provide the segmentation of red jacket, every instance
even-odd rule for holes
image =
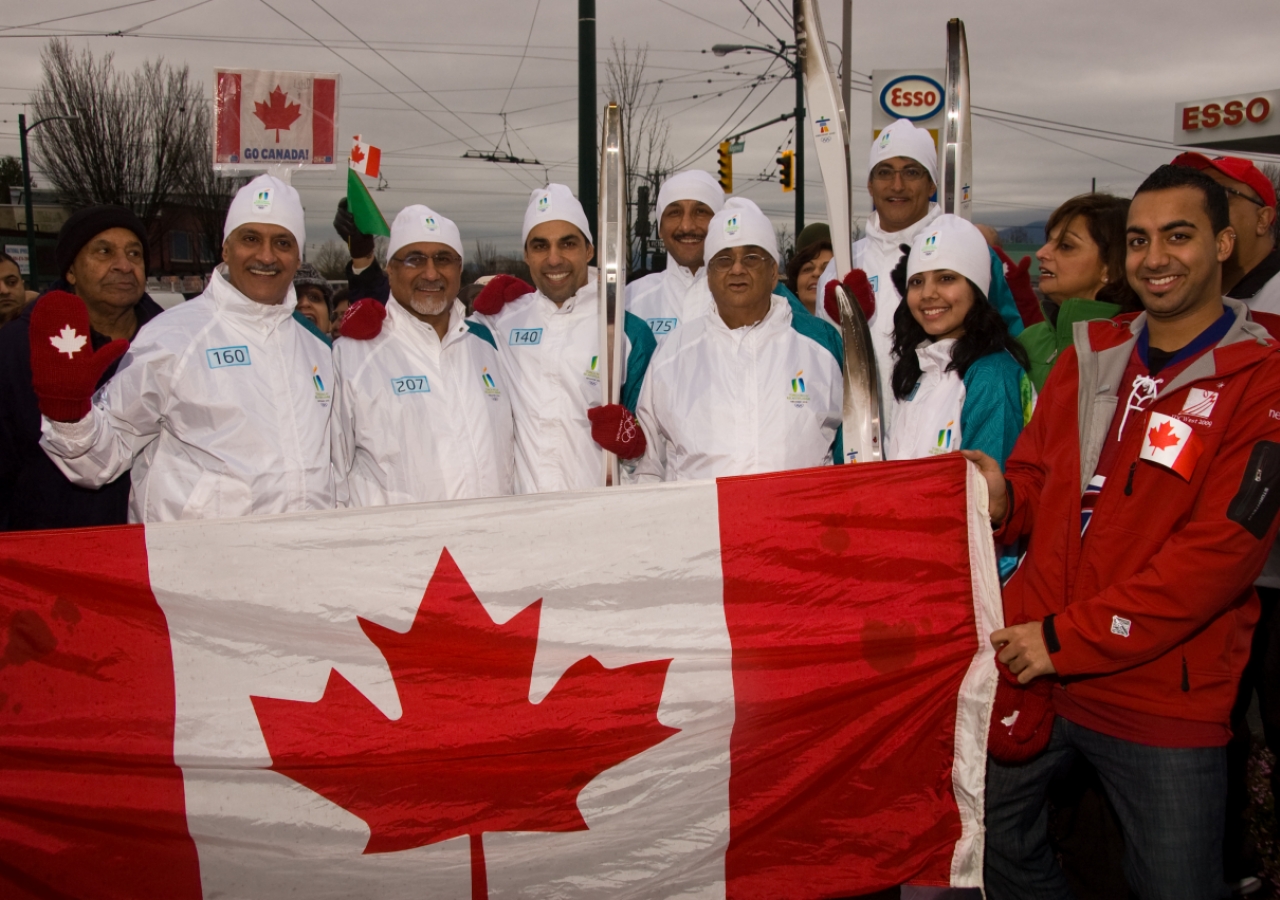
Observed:
[[[1027,556],[1004,590],[1006,622],[1054,620],[1046,641],[1066,690],[1080,699],[1178,719],[1227,724],[1260,609],[1253,586],[1276,536],[1280,483],[1280,346],[1238,301],[1224,299],[1237,318],[1222,340],[1161,386],[1155,400],[1142,415],[1143,428],[1127,427],[1113,468],[1098,498],[1086,536],[1081,538],[1081,496],[1094,471],[1116,407],[1120,381],[1146,316],[1077,323],[1074,343],[1056,364],[1031,420],[1005,467],[1014,505],[996,536],[998,542],[1029,535]],[[1193,426],[1204,448],[1189,482],[1173,472],[1139,457],[1150,411],[1172,416]],[[1191,387],[1217,392],[1211,411],[1202,418],[1182,413]]]

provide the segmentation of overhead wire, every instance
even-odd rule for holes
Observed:
[[[9,31],[37,27],[57,22],[99,14],[156,2],[156,0],[133,0],[133,2],[126,3],[115,6],[98,9],[93,9],[89,11],[43,20],[39,22],[0,27],[0,31]]]

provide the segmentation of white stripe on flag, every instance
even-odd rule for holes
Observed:
[[[541,625],[528,699],[537,704],[571,664],[591,654],[607,668],[670,657],[658,718],[680,732],[595,778],[578,797],[589,831],[484,834],[489,896],[654,897],[651,877],[661,877],[663,897],[723,897],[728,823],[729,743],[734,714],[730,643],[724,616],[716,485],[709,482],[624,491],[603,491],[232,521],[149,526],[146,532],[151,584],[170,626],[177,691],[176,760],[183,770],[190,832],[197,846],[205,896],[254,897],[468,899],[472,891],[467,837],[400,852],[362,854],[370,833],[364,821],[267,766],[271,761],[250,696],[316,702],[334,668],[391,719],[400,716],[400,701],[384,657],[358,626],[357,615],[404,634],[412,623],[442,551],[446,548],[495,622],[501,624],[542,597]]]

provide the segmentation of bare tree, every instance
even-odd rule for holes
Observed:
[[[45,78],[31,99],[37,118],[66,117],[49,122],[36,132],[36,161],[48,180],[68,204],[76,208],[97,204],[118,204],[132,208],[150,228],[162,208],[177,193],[189,192],[192,160],[208,153],[209,128],[202,88],[191,81],[188,67],[173,67],[158,59],[129,74],[115,72],[111,53],[96,61],[87,49],[77,56],[66,42],[54,38],[41,56]]]
[[[192,127],[199,139],[194,140],[179,180],[179,186],[173,197],[174,202],[186,206],[205,238],[205,244],[213,255],[208,259],[197,249],[198,262],[207,268],[217,264],[221,259],[220,249],[227,212],[235,193],[250,178],[242,176],[223,177],[213,169],[212,128],[210,105],[201,97],[193,117]],[[202,85],[196,85],[196,95],[202,95]]]
[[[645,77],[648,45],[629,49],[624,39],[620,46],[616,41],[612,41],[612,57],[606,61],[609,100],[619,104],[622,117],[625,156],[627,164],[627,218],[629,236],[636,213],[635,206],[638,186],[648,184],[651,202],[655,202],[659,184],[670,173],[674,160],[669,150],[670,125],[657,102],[662,82],[646,82]]]
[[[310,260],[325,278],[332,280],[345,280],[345,267],[351,257],[344,242],[330,240],[321,245],[314,257]]]

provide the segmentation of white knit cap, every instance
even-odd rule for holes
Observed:
[[[460,256],[464,256],[462,242],[459,230],[453,221],[438,214],[426,205],[409,205],[400,211],[391,226],[387,256],[392,256],[406,246],[420,242],[441,243],[455,250]]]
[[[239,190],[230,204],[224,228],[224,241],[238,227],[249,223],[271,224],[286,228],[294,237],[299,246],[305,245],[306,239],[304,213],[298,192],[290,185],[271,175],[264,174],[255,178]]]
[[[928,171],[936,186],[938,179],[937,149],[934,139],[928,130],[916,127],[910,120],[899,119],[881,131],[871,145],[868,173],[884,160],[896,157],[903,157],[916,161]]]
[[[977,227],[963,218],[950,214],[940,216],[915,238],[908,261],[907,272],[908,279],[919,273],[943,269],[951,270],[965,277],[980,289],[984,296],[989,296],[991,277],[991,257],[987,242]]]
[[[715,213],[720,211],[725,203],[725,193],[713,176],[702,170],[690,169],[673,175],[664,181],[659,190],[657,202],[657,213],[660,218],[668,205],[679,200],[694,200],[706,204]]]
[[[554,183],[532,191],[523,221],[522,244],[527,241],[530,232],[536,226],[548,221],[563,221],[573,225],[579,229],[589,243],[593,242],[592,236],[586,215],[581,204],[566,185]]]
[[[776,236],[772,223],[753,201],[740,197],[731,197],[725,201],[723,209],[712,218],[705,244],[705,258],[709,261],[723,249],[744,246],[758,246],[770,255],[778,263],[780,259]]]

